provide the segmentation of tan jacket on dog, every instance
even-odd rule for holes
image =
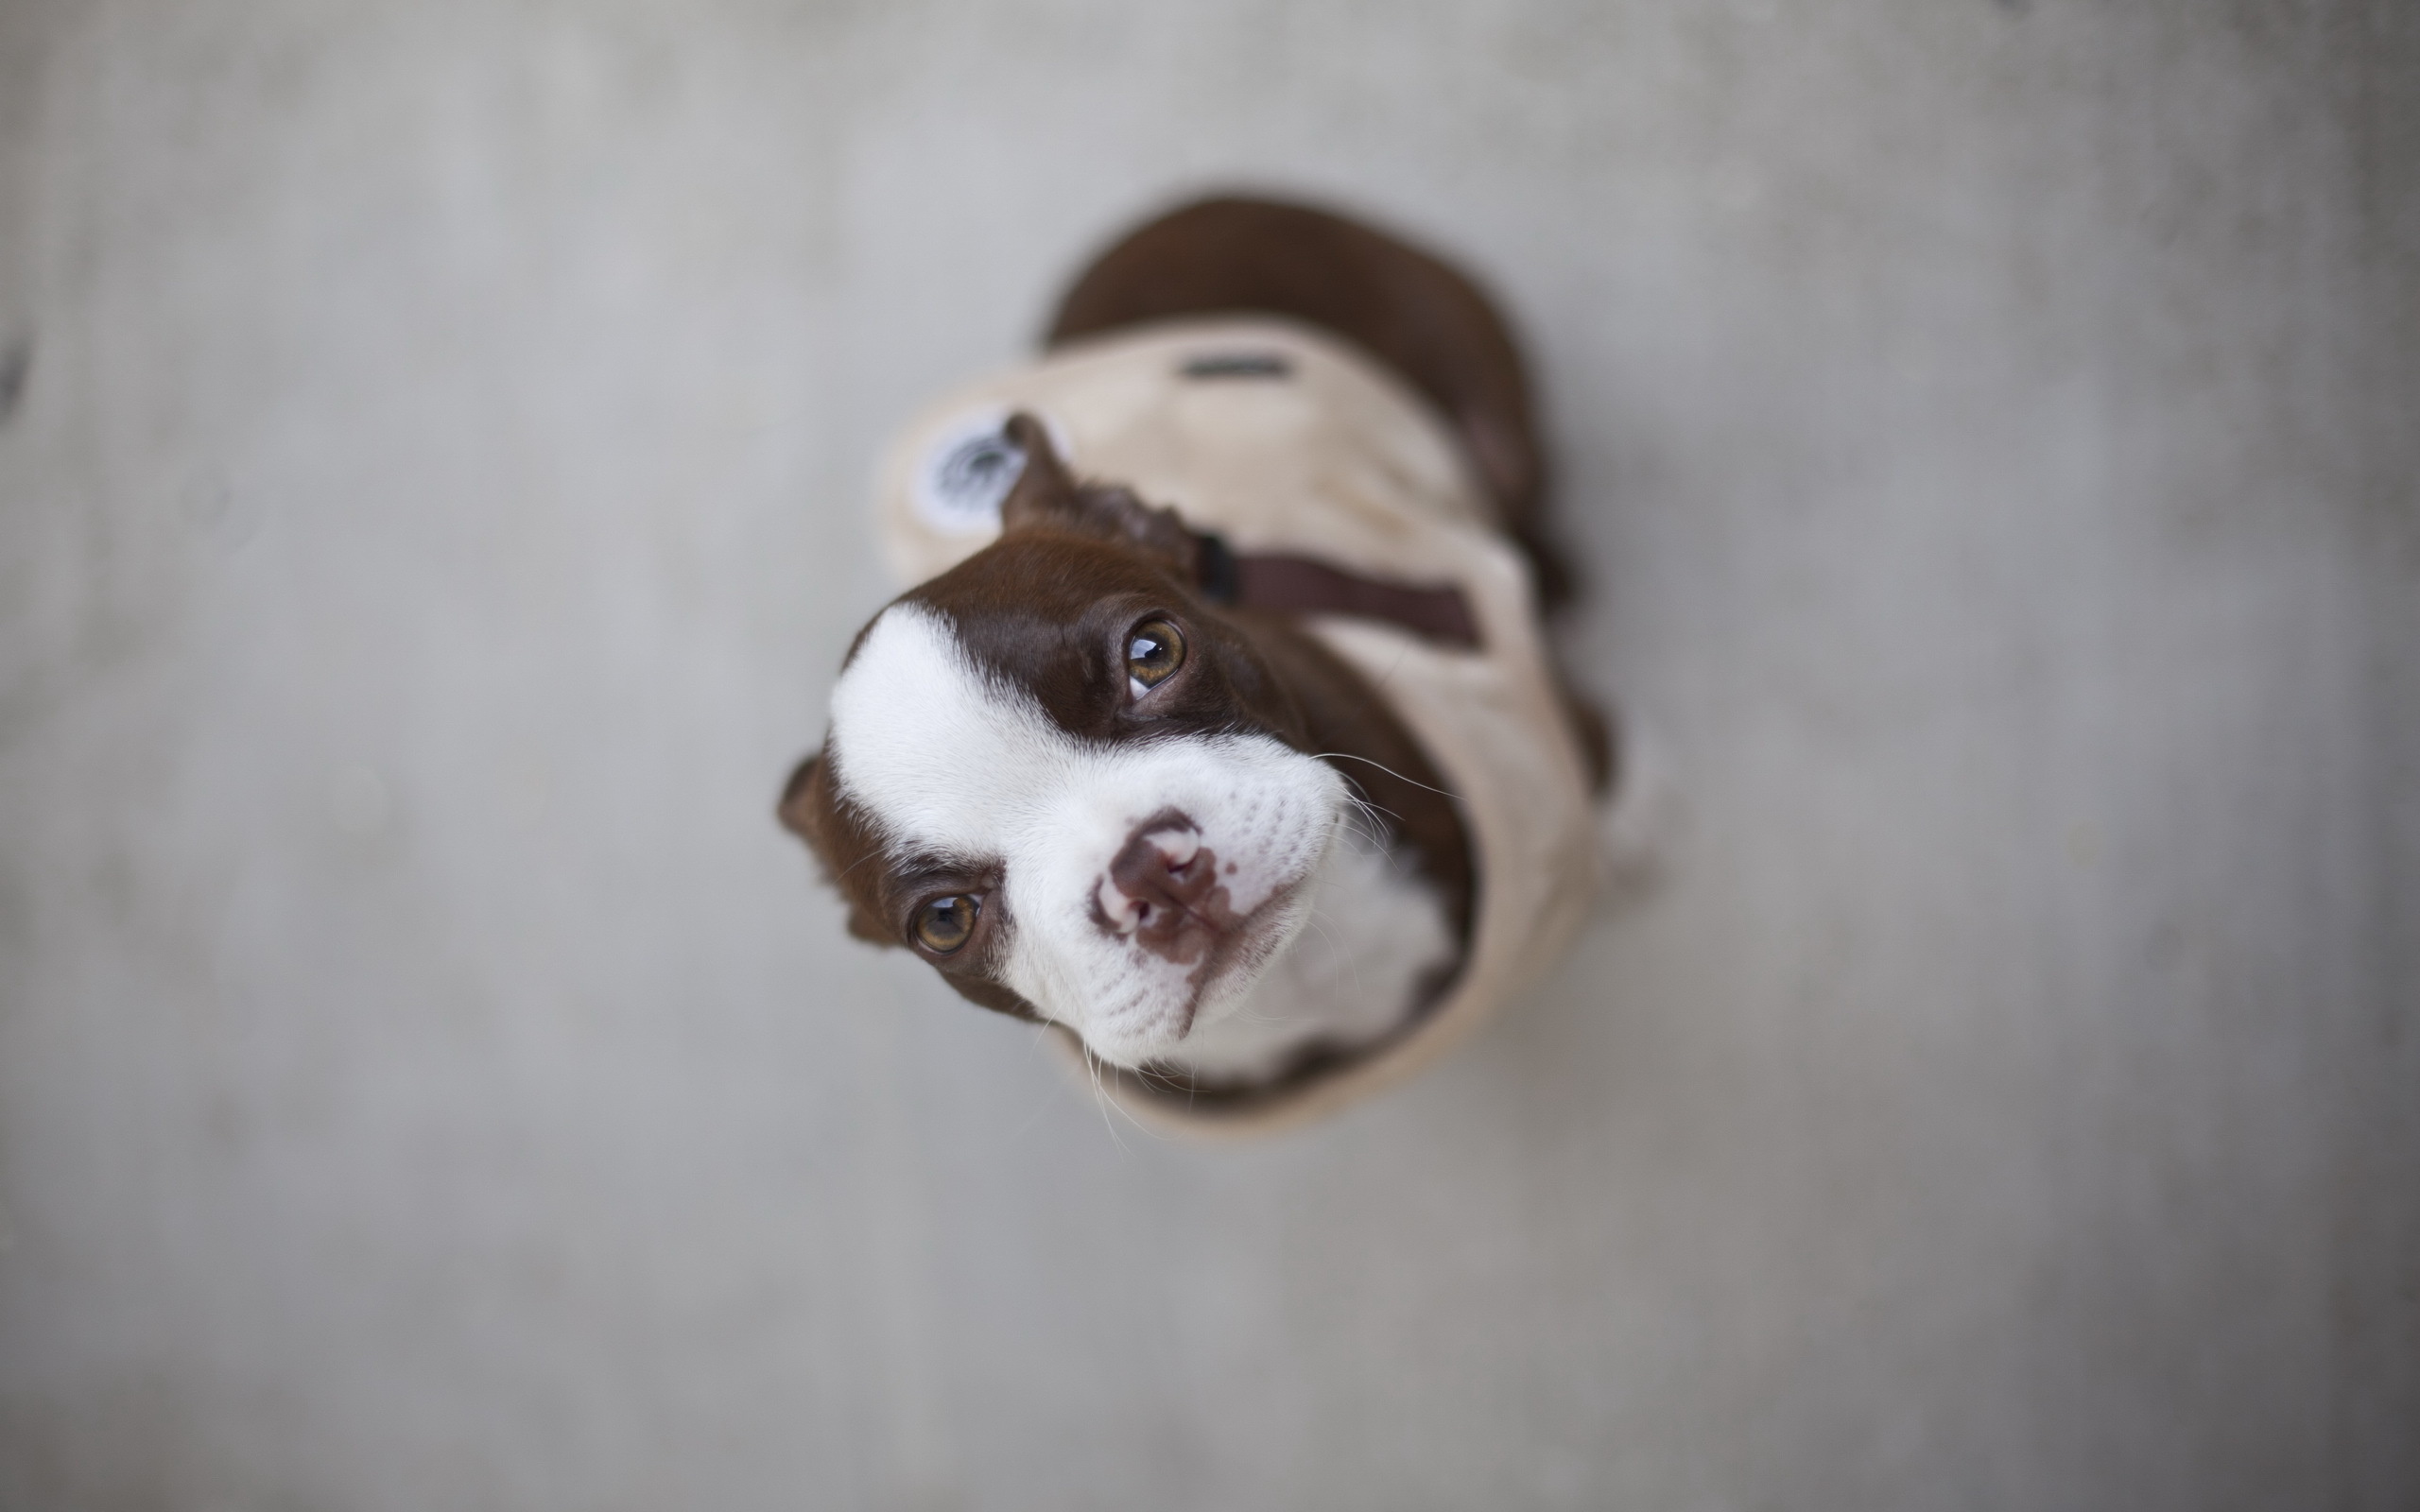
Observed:
[[[880,473],[880,517],[886,553],[904,588],[930,579],[993,541],[1004,485],[982,472],[1015,461],[983,450],[1012,410],[1037,414],[1076,474],[1128,487],[1150,505],[1174,507],[1191,529],[1219,533],[1236,553],[1281,553],[1316,558],[1369,579],[1459,588],[1478,629],[1478,649],[1443,647],[1389,622],[1320,615],[1305,626],[1380,691],[1458,791],[1472,840],[1478,875],[1477,904],[1465,967],[1443,1001],[1402,1033],[1324,1074],[1238,1108],[1196,1108],[1128,1074],[1114,1077],[1113,1094],[1135,1116],[1189,1132],[1262,1130],[1320,1116],[1418,1072],[1552,966],[1587,913],[1600,878],[1598,817],[1580,741],[1555,691],[1528,565],[1501,533],[1450,432],[1403,382],[1344,343],[1290,320],[1241,317],[1140,326],[1055,349],[1034,363],[964,388],[928,409],[896,438]]]

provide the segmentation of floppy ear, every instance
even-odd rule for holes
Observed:
[[[821,751],[809,754],[795,768],[784,789],[776,812],[782,825],[805,842],[818,860],[826,880],[840,893],[848,910],[847,927],[853,936],[888,948],[901,945],[841,880],[873,856],[873,845],[859,828],[837,815],[837,796],[830,791],[825,762]]]
[[[1174,509],[1150,507],[1123,487],[1077,482],[1052,447],[1046,428],[1029,413],[1019,411],[1009,418],[1003,432],[1026,458],[1016,481],[1000,507],[1003,535],[1028,530],[1053,530],[1139,548],[1162,558],[1190,580],[1195,576],[1200,544]]]
[[[777,804],[776,814],[784,828],[814,847],[816,842],[809,795],[817,783],[821,751],[808,754],[797,765],[788,779]]]

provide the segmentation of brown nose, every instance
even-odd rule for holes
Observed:
[[[1225,888],[1219,884],[1219,861],[1186,816],[1169,810],[1136,826],[1111,863],[1098,888],[1098,921],[1111,933],[1134,939],[1143,948],[1180,964],[1198,960],[1211,943],[1236,921]]]

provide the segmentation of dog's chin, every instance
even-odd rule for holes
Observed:
[[[1189,1037],[1202,1028],[1241,1014],[1272,962],[1294,944],[1310,919],[1317,864],[1277,889],[1215,946],[1194,976],[1186,995],[1139,1025],[1086,1031],[1086,1047],[1103,1062],[1132,1071],[1181,1054]]]

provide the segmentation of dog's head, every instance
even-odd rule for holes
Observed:
[[[1313,879],[1350,806],[1346,782],[1319,755],[1267,626],[1212,604],[1200,590],[1202,545],[1169,510],[1150,508],[1124,490],[1077,484],[1059,461],[1042,426],[1021,414],[1006,429],[1025,466],[1001,507],[1002,534],[994,544],[888,606],[857,636],[835,690],[828,739],[794,774],[779,807],[784,823],[812,846],[849,904],[854,934],[922,954],[963,995],[984,1006],[1065,1024],[1103,1059],[1132,1068],[1177,1052],[1191,1030],[1237,1009],[1268,961],[1289,943],[1307,917]]]

